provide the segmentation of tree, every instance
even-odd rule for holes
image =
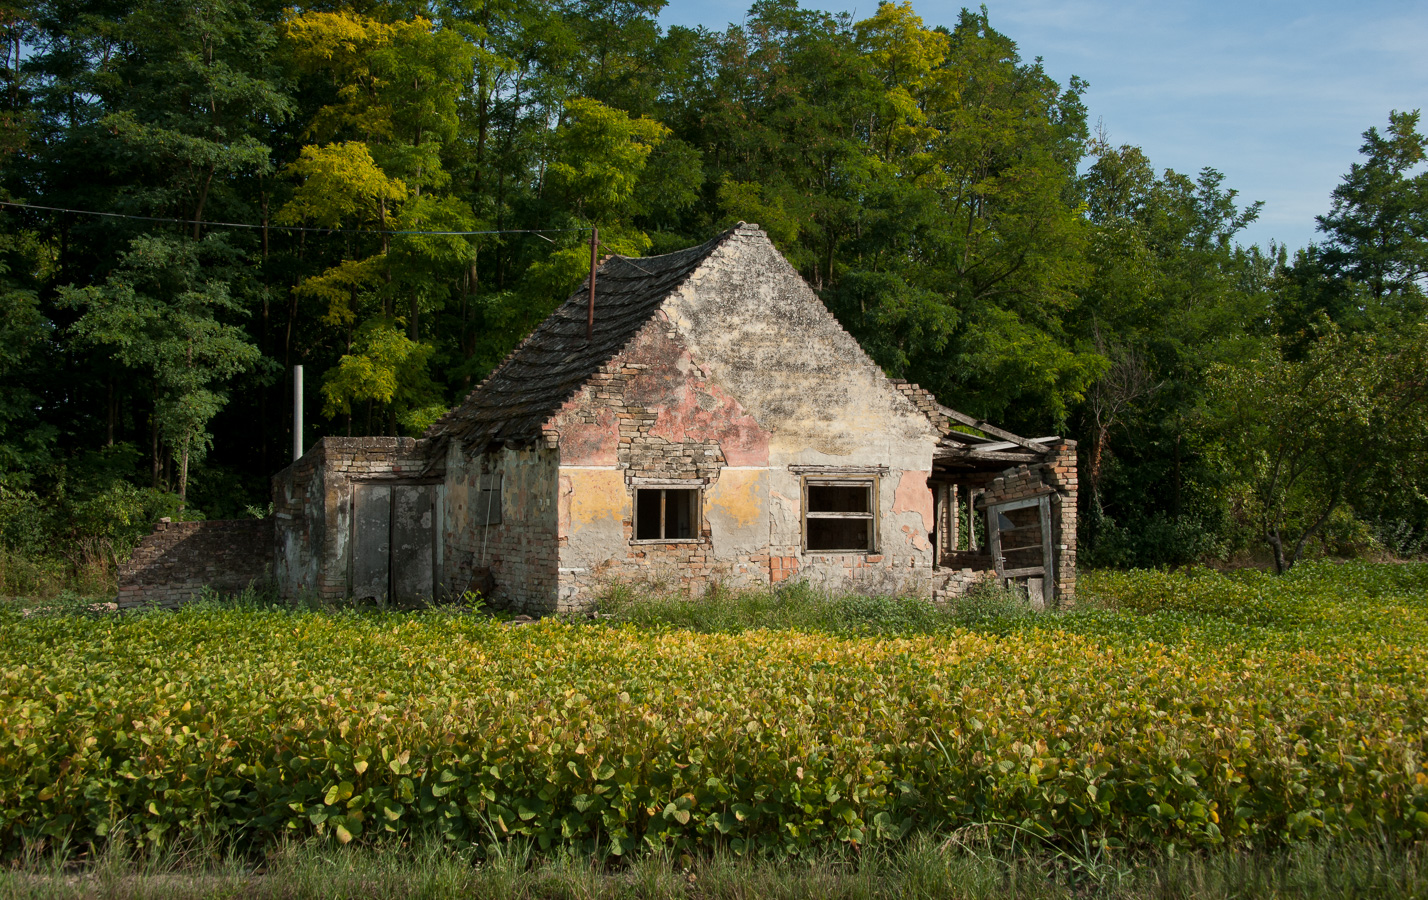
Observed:
[[[1365,133],[1360,151],[1367,160],[1353,164],[1341,184],[1333,190],[1331,212],[1316,218],[1318,229],[1328,237],[1322,252],[1327,278],[1360,284],[1375,304],[1411,305],[1413,314],[1420,314],[1428,279],[1428,167],[1422,166],[1428,157],[1428,140],[1418,130],[1420,111],[1390,113],[1386,136],[1371,126]]]
[[[325,378],[326,410],[344,410],[351,426],[351,402],[362,400],[386,404],[388,430],[395,432],[399,420],[418,432],[432,415],[412,416],[391,391],[370,389],[370,379],[351,375],[387,365],[427,364],[433,348],[354,354],[354,340],[360,330],[366,343],[390,349],[392,341],[376,338],[399,323],[407,327],[409,344],[420,342],[422,317],[436,312],[469,271],[473,250],[460,235],[416,235],[408,231],[468,231],[475,226],[470,206],[447,192],[451,183],[442,155],[457,136],[459,101],[472,76],[474,49],[457,31],[441,30],[424,18],[392,23],[351,12],[309,11],[289,18],[285,36],[301,69],[328,80],[336,99],[318,110],[308,132],[328,143],[306,146],[286,173],[298,183],[291,200],[279,211],[279,221],[375,230],[379,244],[374,247],[357,235],[347,235],[337,262],[297,286],[296,296],[323,301],[325,323],[346,329],[346,352]],[[392,369],[382,372],[378,381],[409,380],[417,376]]]
[[[1321,335],[1300,359],[1287,358],[1276,344],[1248,364],[1216,367],[1211,376],[1211,401],[1205,420],[1228,470],[1236,477],[1243,499],[1241,512],[1271,549],[1276,571],[1283,574],[1299,561],[1305,548],[1342,506],[1353,506],[1372,477],[1407,460],[1428,455],[1428,324],[1416,324],[1398,335],[1348,334],[1324,321]]]
[[[212,439],[206,426],[228,400],[224,385],[257,364],[261,355],[240,327],[220,321],[220,314],[242,315],[242,307],[230,297],[226,282],[205,277],[202,258],[206,243],[221,243],[221,237],[211,237],[202,242],[152,236],[136,238],[113,274],[103,284],[81,289],[62,289],[63,304],[83,312],[70,330],[79,341],[108,350],[119,363],[149,378],[156,398],[154,414],[159,434],[179,459],[178,491],[181,508],[186,501],[190,463],[203,457]]]

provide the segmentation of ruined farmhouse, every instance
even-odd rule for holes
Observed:
[[[985,578],[1020,582],[1038,603],[1069,604],[1075,591],[1076,485],[1074,442],[1052,438],[1026,439],[939,405],[928,391],[884,376],[757,226],[741,224],[703,245],[658,257],[605,259],[588,284],[548,317],[495,371],[421,438],[325,438],[273,479],[273,516],[246,522],[161,523],[122,572],[120,604],[181,602],[205,583],[222,590],[266,580],[283,594],[388,599],[402,603],[478,590],[499,605],[533,614],[582,607],[614,583],[649,583],[697,597],[712,587],[766,586],[796,578],[833,591],[948,597]]]

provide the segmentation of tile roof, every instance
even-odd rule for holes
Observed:
[[[742,231],[758,231],[757,226],[741,224],[697,247],[658,256],[634,259],[610,257],[597,268],[594,331],[589,342],[586,337],[588,281],[537,327],[467,398],[431,426],[427,437],[460,440],[469,451],[477,451],[492,443],[528,443],[540,437],[542,424],[593,375],[621,351],[675,289],[725,241]]]

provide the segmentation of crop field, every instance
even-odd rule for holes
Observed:
[[[722,616],[713,628],[551,621],[516,627],[474,614],[293,611],[231,604],[128,616],[0,612],[0,854],[62,836],[79,845],[118,834],[136,843],[215,839],[262,847],[284,837],[364,843],[388,833],[438,833],[491,847],[518,838],[533,848],[615,856],[648,849],[787,855],[870,845],[973,827],[1055,845],[1168,849],[1272,848],[1320,836],[1408,845],[1428,838],[1428,566],[1353,565],[1306,564],[1280,580],[1260,573],[1101,573],[1085,577],[1080,610],[1050,616],[939,613],[913,601],[826,600],[799,593],[710,601],[755,614]],[[745,628],[752,620],[798,625],[800,608],[818,628]]]

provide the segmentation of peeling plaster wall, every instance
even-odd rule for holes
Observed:
[[[770,581],[799,577],[829,589],[887,592],[930,593],[932,494],[926,483],[938,434],[931,422],[862,351],[792,267],[764,237],[740,235],[721,246],[663,306],[693,355],[706,365],[710,377],[739,399],[750,415],[770,432],[768,468]],[[869,554],[803,553],[802,548],[802,479],[792,466],[885,467],[878,479],[879,523],[878,552]]]
[[[504,447],[474,456],[468,455],[457,441],[449,444],[446,462],[447,494],[444,530],[445,553],[451,573],[448,582],[457,593],[465,590],[477,568],[490,568],[496,586],[491,601],[517,611],[539,614],[555,611],[558,582],[557,517],[561,509],[557,495],[557,453],[545,447],[520,448]],[[500,484],[500,523],[488,525],[481,503],[481,487]]]
[[[560,607],[578,606],[614,580],[651,582],[697,594],[716,583],[737,587],[800,578],[833,590],[931,594],[933,495],[927,483],[937,432],[925,414],[871,362],[791,267],[762,236],[738,236],[723,244],[664,304],[660,313],[550,421],[546,429],[548,444],[559,448]],[[873,553],[803,553],[802,468],[877,469],[878,545]],[[701,488],[703,499],[698,539],[686,542],[633,542],[633,490],[652,482]]]
[[[335,600],[349,595],[352,494],[355,482],[416,478],[427,469],[426,441],[389,437],[325,437],[272,480],[275,552],[274,578],[283,597],[312,596]]]

